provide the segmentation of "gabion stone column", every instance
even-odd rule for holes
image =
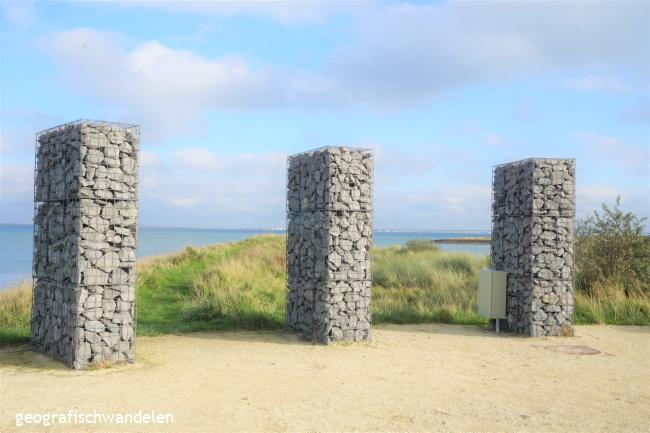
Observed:
[[[532,336],[553,336],[572,332],[573,295],[573,251],[575,204],[575,159],[550,159],[536,158],[495,166],[493,173],[492,228],[491,257],[493,270],[507,271],[507,323],[510,330]]]
[[[288,170],[287,213],[288,217],[287,250],[288,287],[286,310],[286,323],[288,328],[301,333],[307,338],[326,344],[335,340],[357,341],[370,340],[371,313],[370,309],[371,267],[369,255],[372,243],[372,205],[373,159],[371,150],[340,147],[328,147],[288,157]]]
[[[82,368],[92,363],[132,361],[135,340],[135,260],[137,213],[137,157],[139,145],[139,126],[80,120],[37,133],[36,145],[33,277],[34,281],[31,330],[33,345],[37,350],[63,361],[71,367]]]

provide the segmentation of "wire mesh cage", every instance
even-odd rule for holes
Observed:
[[[308,338],[326,343],[332,340],[361,340],[369,338],[370,313],[369,304],[371,274],[369,253],[372,243],[372,196],[374,177],[373,150],[342,147],[324,147],[289,156],[287,160],[287,264],[288,286],[286,310],[286,324],[288,328],[300,332]]]
[[[135,250],[137,245],[138,177],[137,165],[140,141],[140,131],[137,125],[82,119],[37,133],[35,142],[33,294],[32,335],[35,348],[62,360],[71,366],[80,368],[92,363],[127,361],[133,359],[136,317],[135,298]]]
[[[575,159],[551,158],[531,158],[492,167],[492,216],[491,265],[494,270],[508,271],[507,308],[508,326],[517,332],[533,335],[556,335],[564,324],[569,320],[571,305],[567,300],[571,292],[570,274],[573,261],[572,226],[575,215]],[[533,314],[532,305],[539,314]]]

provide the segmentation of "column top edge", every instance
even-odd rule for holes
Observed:
[[[576,158],[569,158],[547,157],[532,157],[524,159],[493,165],[493,169],[494,169],[509,165],[525,163],[537,161],[571,161],[575,163]]]
[[[51,132],[71,126],[77,126],[86,124],[93,125],[98,125],[126,130],[127,129],[139,128],[141,126],[138,124],[133,124],[117,122],[106,121],[93,119],[89,119],[83,118],[84,119],[79,119],[65,123],[37,132],[37,136]]]
[[[370,153],[374,153],[374,148],[366,148],[346,146],[324,146],[322,147],[313,149],[305,151],[290,155],[286,158],[289,159],[309,154],[314,153],[320,152],[333,149],[354,151],[361,152]]]

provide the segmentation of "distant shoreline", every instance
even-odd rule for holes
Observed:
[[[433,240],[434,243],[439,244],[490,244],[492,238],[488,237],[460,237],[456,238],[440,239]]]
[[[286,232],[286,227],[257,227],[227,228],[185,227],[176,226],[154,225],[139,225],[139,229],[154,230],[180,230],[203,231],[220,231],[225,232],[240,231],[263,232]],[[373,229],[373,233],[390,234],[399,234],[420,233],[424,234],[431,233],[446,233],[453,234],[457,233],[470,234],[489,234],[490,230],[488,229],[483,230],[479,229],[436,229],[422,228],[418,229],[382,228]],[[0,228],[4,227],[21,228],[32,228],[34,224],[26,223],[0,223]]]

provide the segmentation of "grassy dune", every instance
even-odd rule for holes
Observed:
[[[285,237],[276,235],[261,235],[235,243],[223,244],[197,249],[189,247],[180,253],[140,260],[139,267],[137,314],[139,335],[149,335],[206,330],[261,329],[282,329],[284,322],[285,282]],[[392,247],[373,250],[373,323],[401,323],[442,322],[468,324],[482,324],[486,321],[475,314],[479,269],[488,265],[488,258],[465,253],[440,252],[435,246],[411,243],[406,248]],[[608,290],[601,290],[592,296],[576,293],[576,323],[636,324],[650,325],[650,299],[646,296],[627,297],[613,286]],[[28,340],[31,296],[28,283],[0,295],[0,346]]]
[[[143,334],[152,334],[182,331],[241,329],[263,329],[282,328],[284,321],[285,254],[284,238],[276,235],[267,235],[251,238],[237,243],[221,244],[199,249],[188,247],[182,253],[145,260],[139,264],[138,299],[138,331]]]

